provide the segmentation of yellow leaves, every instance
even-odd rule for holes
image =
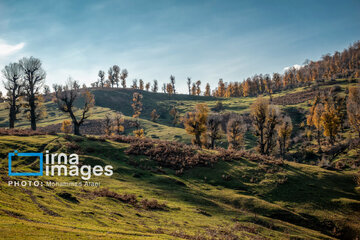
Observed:
[[[133,133],[136,138],[145,138],[145,136],[144,129],[140,129],[138,130],[134,130]]]
[[[62,123],[61,130],[63,133],[68,134],[71,132],[71,128],[72,124],[70,120],[64,120]]]
[[[207,128],[206,126],[208,114],[209,110],[206,104],[197,104],[195,108],[195,112],[188,112],[184,118],[184,123],[185,129],[188,134],[194,135],[193,143],[198,145],[201,146],[201,137],[204,142],[206,138],[206,132]]]

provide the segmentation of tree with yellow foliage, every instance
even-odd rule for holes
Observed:
[[[278,140],[280,155],[283,156],[284,156],[288,148],[289,144],[289,142],[293,127],[292,124],[291,118],[287,116],[286,116],[281,119],[281,123],[280,124],[277,128]]]
[[[139,92],[134,92],[133,95],[133,102],[131,106],[132,106],[134,113],[132,117],[136,119],[135,120],[133,123],[133,125],[136,129],[134,132],[134,136],[135,134],[136,136],[135,131],[139,131],[140,126],[139,117],[141,113],[143,105],[141,101],[143,97],[142,94],[138,93]],[[137,135],[139,135],[138,133]]]
[[[197,104],[195,107],[195,111],[193,112],[189,112],[185,115],[184,119],[184,123],[185,129],[187,133],[193,135],[192,143],[197,145],[201,147],[203,143],[205,143],[206,142],[207,120],[209,110],[206,104]]]
[[[313,102],[313,106],[310,109],[310,111],[307,117],[307,125],[310,126],[315,127],[315,128],[317,131],[317,140],[318,144],[319,152],[322,152],[321,145],[321,132],[322,130],[321,117],[324,111],[324,107],[323,104],[320,103],[320,96],[316,96]]]
[[[113,122],[113,131],[119,135],[123,132],[124,132],[124,123],[125,121],[122,113],[118,112],[117,114],[116,112]]]
[[[71,132],[71,121],[69,120],[65,120],[62,122],[61,131],[63,132],[67,135],[68,134]]]
[[[335,108],[334,104],[332,104],[329,100],[325,102],[324,110],[320,118],[321,126],[322,126],[324,130],[323,134],[325,135],[323,136],[329,137],[329,141],[331,145],[333,145],[340,126],[340,119]]]
[[[347,103],[347,112],[350,125],[354,131],[358,133],[358,137],[360,138],[360,86],[356,86],[358,87],[350,87],[349,90],[349,95]]]
[[[156,109],[153,109],[151,113],[151,121],[156,122],[157,120],[160,116],[159,113],[158,115]]]

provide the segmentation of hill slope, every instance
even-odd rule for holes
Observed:
[[[180,176],[176,175],[174,170],[159,167],[156,163],[143,156],[128,155],[123,152],[130,144],[111,141],[99,141],[92,138],[39,135],[26,137],[0,136],[1,173],[2,179],[0,187],[0,238],[14,239],[18,237],[33,238],[38,235],[42,238],[56,238],[60,232],[68,238],[105,239],[117,238],[126,239],[206,239],[212,237],[216,239],[287,239],[291,238],[304,239],[318,239],[345,238],[350,239],[359,234],[360,196],[355,190],[352,172],[337,172],[325,170],[319,167],[287,162],[283,165],[275,166],[244,158],[228,162],[220,161],[212,167],[197,167],[187,170]],[[115,169],[113,177],[93,177],[89,181],[102,183],[99,187],[84,186],[80,187],[20,187],[8,186],[8,180],[35,180],[65,182],[82,180],[77,177],[7,177],[7,154],[15,149],[24,152],[51,150],[50,152],[76,152],[80,154],[80,160],[82,164],[100,165],[111,164]],[[17,160],[13,163],[16,168],[24,170],[34,168],[35,162]],[[154,208],[143,199],[158,201]]]

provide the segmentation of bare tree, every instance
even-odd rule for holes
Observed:
[[[210,147],[213,149],[215,146],[215,142],[216,140],[221,138],[221,131],[220,126],[221,128],[221,122],[222,118],[221,115],[217,114],[215,114],[210,116],[209,116],[207,124],[208,134],[208,135],[210,139]]]
[[[5,66],[3,70],[2,69],[3,76],[6,80],[6,82],[3,81],[3,85],[7,91],[7,98],[4,100],[8,103],[9,107],[9,128],[14,128],[15,121],[17,120],[16,116],[20,111],[20,107],[19,98],[22,92],[23,86],[23,81],[21,80],[23,73],[22,69],[20,64],[16,63],[10,63],[9,65]]]
[[[83,123],[90,115],[90,110],[94,105],[95,101],[93,95],[87,90],[83,93],[84,101],[84,107],[82,108],[80,117],[75,115],[74,102],[78,98],[79,94],[79,90],[77,82],[70,78],[65,86],[59,85],[55,93],[56,97],[55,101],[58,105],[58,106],[61,111],[69,113],[70,117],[71,117],[74,129],[74,135],[80,135],[80,127]]]
[[[158,89],[158,82],[156,79],[153,81],[152,92],[157,93]]]
[[[115,82],[114,81],[114,77],[113,79],[114,75],[113,69],[111,66],[108,71],[108,78],[109,82],[111,85],[112,88]]]
[[[175,85],[175,76],[171,75],[170,78],[170,82],[172,86],[173,93],[176,94]]]
[[[189,95],[191,95],[191,78],[189,77],[187,77],[187,81],[188,91]]]
[[[101,70],[99,70],[99,73],[98,73],[100,85],[103,89],[104,86],[105,78],[105,72]]]
[[[228,148],[231,149],[240,149],[243,143],[243,136],[246,129],[242,117],[238,116],[237,116],[230,119],[227,124],[227,139],[229,144]]]
[[[33,57],[28,58],[24,58],[20,60],[20,64],[23,70],[24,74],[24,82],[25,96],[27,101],[30,114],[31,128],[32,130],[36,130],[36,121],[39,116],[36,110],[38,106],[37,102],[39,91],[43,84],[45,80],[46,76],[46,72],[42,69],[42,65],[41,60]]]
[[[113,68],[113,78],[112,76],[114,84],[116,84],[117,88],[119,87],[120,75],[120,67],[118,65],[114,65]]]
[[[125,69],[123,69],[121,73],[121,78],[120,76],[121,80],[121,84],[123,88],[126,88],[126,79],[128,76],[128,71]]]

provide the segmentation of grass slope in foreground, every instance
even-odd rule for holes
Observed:
[[[352,174],[348,172],[334,172],[311,166],[288,162],[281,166],[272,166],[245,159],[227,162],[219,162],[213,167],[198,167],[188,170],[181,176],[175,175],[173,170],[159,167],[152,161],[142,156],[127,155],[123,152],[130,145],[111,141],[99,141],[82,137],[42,136],[21,137],[17,136],[0,136],[1,171],[0,198],[0,238],[13,239],[21,238],[30,239],[50,239],[54,238],[71,239],[208,239],[292,239],[319,239],[346,238],[350,239],[359,234],[360,206],[360,195],[356,192]],[[112,164],[115,170],[113,177],[92,177],[90,181],[101,181],[101,187],[14,187],[7,184],[7,180],[82,181],[75,177],[7,177],[7,153],[15,149],[24,152],[50,150],[50,152],[79,152],[81,164],[100,165]],[[107,187],[109,193],[134,195],[139,202],[144,199],[155,199],[166,206],[159,209],[148,209],[140,204],[135,204],[110,194],[101,195],[93,193]],[[13,163],[16,168],[24,170],[35,167],[35,163],[18,160]]]

